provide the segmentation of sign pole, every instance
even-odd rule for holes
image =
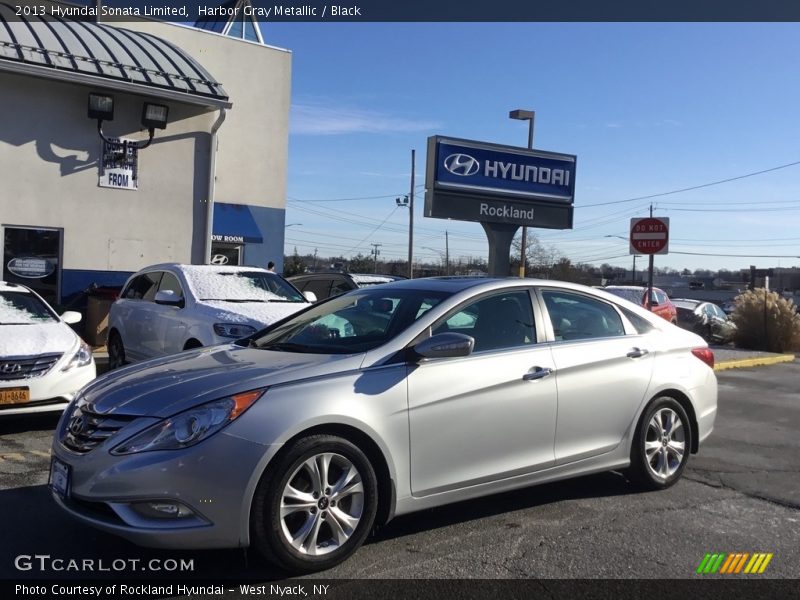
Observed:
[[[652,310],[652,294],[654,274],[654,254],[650,254],[649,257],[648,282],[647,299],[647,304],[648,310]],[[650,219],[653,215],[653,207],[651,202],[650,207]]]

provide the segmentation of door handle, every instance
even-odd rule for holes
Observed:
[[[639,358],[648,354],[649,350],[646,349],[634,348],[626,354],[627,357],[632,358]]]
[[[553,369],[549,368],[534,367],[531,371],[523,375],[522,380],[529,381],[538,380],[548,376],[553,372]]]

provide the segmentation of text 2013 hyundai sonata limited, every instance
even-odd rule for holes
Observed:
[[[88,385],[66,410],[54,437],[51,485],[58,504],[81,521],[147,546],[178,548],[217,548],[255,545],[267,558],[296,573],[325,569],[342,561],[357,549],[373,526],[400,514],[538,483],[612,469],[627,469],[630,479],[650,488],[667,488],[679,479],[689,458],[712,431],[718,401],[712,354],[703,340],[616,296],[578,285],[546,281],[443,278],[401,281],[353,291],[313,306],[234,343],[189,351],[117,370]]]

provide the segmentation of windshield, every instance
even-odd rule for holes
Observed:
[[[185,267],[185,275],[198,300],[212,300],[232,302],[289,302],[306,303],[307,301],[293,286],[277,275],[257,270],[250,271],[238,269],[210,269],[206,267]]]
[[[316,306],[292,318],[251,341],[251,345],[258,348],[322,354],[344,354],[365,352],[386,343],[409,326],[420,317],[450,295],[449,293],[418,290],[382,290],[377,286],[352,291]]]
[[[642,304],[643,295],[643,291],[637,289],[615,288],[605,288],[605,291],[627,300],[635,304],[640,305]]]
[[[35,324],[58,321],[54,314],[35,296],[29,293],[9,291],[2,291],[0,295],[0,325],[23,324]]]

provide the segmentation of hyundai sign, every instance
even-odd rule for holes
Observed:
[[[428,159],[426,177],[425,215],[431,217],[522,225],[546,228],[567,229],[572,227],[576,156],[466,140],[433,136],[428,139]]]

